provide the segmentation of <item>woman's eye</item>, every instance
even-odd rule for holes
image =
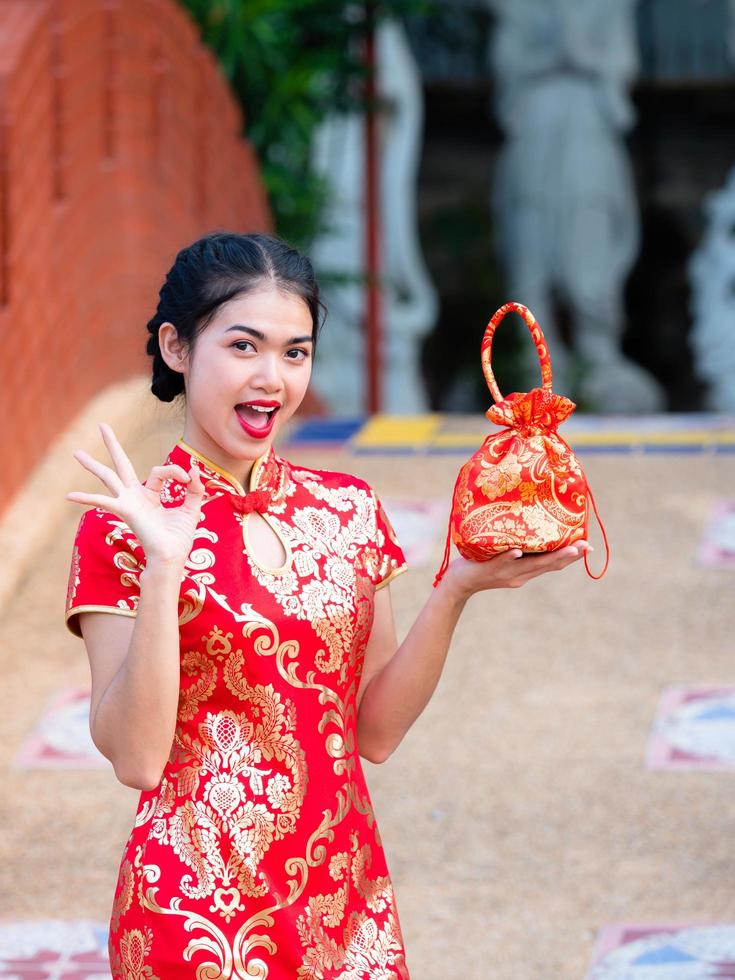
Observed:
[[[296,348],[288,351],[289,359],[299,360],[304,359],[308,357],[308,353],[305,349]],[[290,357],[294,354],[303,355],[299,357]]]
[[[249,345],[250,347],[254,347],[250,341],[242,340],[243,341],[238,341],[233,344],[233,348],[234,347],[239,350],[245,350],[244,345]]]

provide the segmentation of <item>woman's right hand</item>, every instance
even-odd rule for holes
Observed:
[[[201,510],[204,488],[198,468],[193,465],[188,473],[179,465],[154,466],[146,482],[141,484],[130,460],[109,425],[100,422],[101,433],[114,465],[114,469],[100,462],[81,449],[73,454],[83,467],[98,477],[114,496],[73,491],[66,495],[67,500],[89,506],[102,508],[116,515],[128,525],[139,541],[146,555],[146,561],[156,560],[169,564],[180,564],[182,569],[191,549]],[[180,506],[167,508],[162,505],[160,495],[161,486],[168,478],[187,484],[185,498]]]
[[[492,589],[521,587],[533,578],[548,572],[561,570],[583,558],[586,553],[594,550],[587,540],[578,540],[572,544],[546,553],[525,554],[515,547],[486,560],[470,560],[460,556],[452,561],[438,587],[447,582],[446,588],[454,591],[465,600],[477,592]]]

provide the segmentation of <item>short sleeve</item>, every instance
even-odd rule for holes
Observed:
[[[142,547],[128,525],[112,514],[101,509],[93,509],[85,512],[80,520],[73,547],[68,583],[65,616],[66,625],[74,635],[81,637],[78,614],[82,612],[102,611],[127,616],[135,616],[140,592],[139,577],[145,566],[145,557]]]
[[[371,498],[373,503],[375,520],[375,537],[369,549],[368,566],[370,577],[377,590],[388,584],[393,578],[409,568],[403,551],[399,543],[394,529],[382,503],[375,491],[371,489]]]

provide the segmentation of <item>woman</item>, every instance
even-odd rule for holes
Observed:
[[[391,884],[360,761],[385,761],[428,702],[438,682],[454,628],[467,599],[479,590],[519,586],[542,572],[564,567],[582,557],[587,542],[519,562],[516,550],[480,564],[456,558],[401,644],[397,642],[388,584],[407,564],[379,499],[367,483],[353,475],[298,466],[273,452],[273,440],[306,395],[322,307],[310,261],[271,235],[215,233],[181,250],[160,292],[158,310],[148,325],[154,394],[164,401],[185,394],[184,435],[142,484],[109,425],[100,426],[112,467],[79,450],[74,456],[110,493],[71,492],[66,499],[90,506],[80,521],[70,575],[66,623],[86,644],[92,673],[91,736],[124,784],[141,790],[136,819],[121,861],[111,917],[109,946],[113,977],[167,980],[174,977],[377,980],[409,977]]]

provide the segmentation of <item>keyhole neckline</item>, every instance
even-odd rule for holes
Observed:
[[[243,543],[246,554],[251,563],[267,574],[279,575],[287,573],[291,569],[293,560],[292,550],[288,541],[280,532],[268,513],[258,514],[268,525],[279,541],[284,550],[285,558],[282,566],[269,566],[260,561],[255,555],[251,546],[248,524],[254,512],[249,512],[242,515],[242,531]]]
[[[176,446],[203,465],[205,486],[210,480],[213,484],[211,490],[229,490],[238,497],[245,497],[254,490],[265,490],[269,492],[273,501],[282,500],[283,482],[287,477],[286,463],[277,456],[271,443],[266,451],[254,460],[249,476],[247,490],[233,474],[217,464],[180,438]],[[237,515],[242,527],[242,539],[245,552],[250,563],[265,573],[278,575],[287,573],[292,567],[293,557],[291,546],[269,514],[265,511],[260,514],[280,542],[285,556],[283,564],[279,566],[271,566],[260,561],[255,555],[251,547],[248,524],[252,512],[247,512]]]

